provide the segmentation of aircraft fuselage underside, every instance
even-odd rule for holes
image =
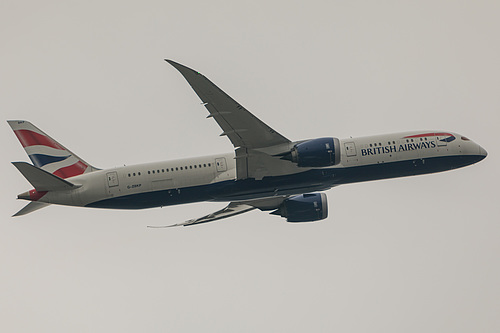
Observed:
[[[482,160],[485,156],[477,155],[459,155],[453,156],[434,157],[350,167],[317,169],[311,170],[301,173],[283,176],[265,177],[261,180],[248,179],[244,180],[228,180],[211,184],[169,189],[121,196],[102,200],[87,204],[85,207],[125,209],[140,209],[158,207],[205,201],[237,201],[276,196],[288,196],[301,193],[326,190],[338,185],[368,181],[425,174],[445,171],[469,165]]]

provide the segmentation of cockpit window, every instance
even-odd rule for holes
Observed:
[[[461,139],[464,141],[470,141],[467,137],[461,136]]]

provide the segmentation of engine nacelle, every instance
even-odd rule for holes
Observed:
[[[283,159],[289,160],[301,167],[325,167],[340,164],[340,141],[336,138],[318,138],[296,144],[289,153],[284,156]]]
[[[279,215],[287,218],[287,222],[308,222],[321,220],[327,218],[328,214],[328,207],[326,194],[322,193],[313,193],[311,194],[304,194],[288,198],[282,203],[278,210],[271,213],[272,214]]]

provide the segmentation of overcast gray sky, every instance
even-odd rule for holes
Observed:
[[[21,218],[9,217],[26,203],[15,201],[16,195],[31,188],[9,161],[29,160],[5,121],[0,134],[3,146],[0,237],[0,329],[6,332],[328,332],[500,332],[500,242],[498,130],[500,103],[500,3],[496,1],[103,1],[5,1],[0,2],[0,111],[3,119],[28,119],[90,163],[102,168],[232,151],[232,146],[213,120],[205,119],[206,111],[183,77],[162,59],[172,59],[200,71],[282,135],[295,140],[322,136],[351,137],[412,130],[444,130],[462,133],[483,146],[490,155],[477,165],[445,173],[343,186],[327,191],[331,215],[318,223],[289,224],[278,217],[259,212],[189,228],[147,230],[146,225],[181,222],[220,209],[224,204],[206,203],[130,212],[52,206]]]

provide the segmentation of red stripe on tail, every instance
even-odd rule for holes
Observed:
[[[52,139],[48,137],[29,130],[15,130],[14,132],[17,137],[24,148],[31,146],[37,145],[41,145],[51,147],[57,149],[63,150],[65,149]]]
[[[88,166],[79,160],[78,162],[72,165],[58,169],[57,171],[53,172],[53,174],[59,177],[64,179],[83,174],[87,168]]]
[[[48,191],[43,191],[39,192],[35,189],[33,189],[29,191],[29,196],[31,201],[37,201],[43,197],[47,192]]]

